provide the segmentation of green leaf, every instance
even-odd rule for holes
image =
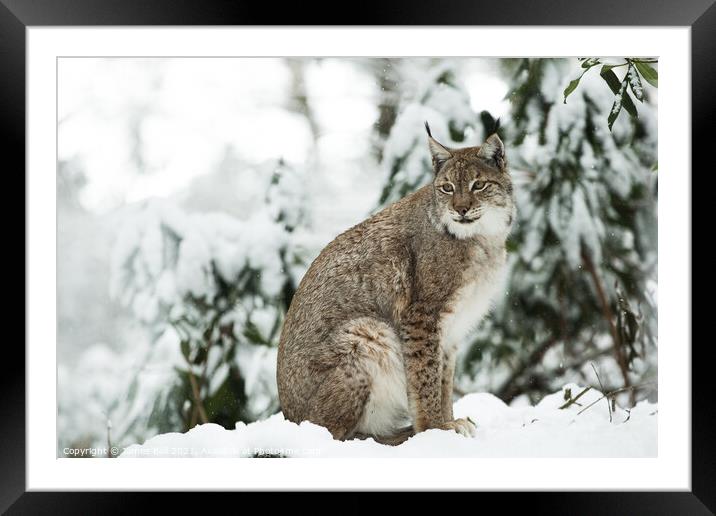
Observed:
[[[643,87],[638,73],[634,66],[630,64],[627,71],[626,79],[628,80],[630,88],[636,99],[643,103],[644,98]]]
[[[621,111],[622,107],[626,108],[626,100],[630,99],[627,90],[627,83],[626,79],[620,83],[612,71],[608,69],[606,75],[614,75],[614,78],[610,78],[607,82],[611,86],[616,78],[616,80],[619,87],[615,94],[615,100],[608,117],[608,126],[610,131],[612,130],[613,124]]]
[[[580,76],[572,80],[565,89],[563,93],[564,97],[563,102],[566,104],[567,97],[577,88],[581,79],[587,71],[601,62],[596,58],[587,58],[582,62],[581,66],[584,70]]]
[[[638,118],[638,113],[636,107],[628,94],[626,90],[628,82],[627,76],[624,81],[620,81],[616,75],[612,70],[613,66],[605,65],[601,68],[600,74],[615,95],[617,96],[621,95],[619,106],[620,111],[622,106],[633,118]],[[612,112],[614,109],[613,105]]]
[[[567,98],[577,87],[583,74],[577,78],[572,80],[565,89],[563,93],[564,97],[563,103],[567,104],[566,103]]]
[[[652,67],[648,64],[643,62],[638,61],[634,61],[634,65],[645,80],[654,87],[658,88],[658,72]]]
[[[628,83],[624,82],[624,89],[622,95],[622,104],[624,108],[633,118],[638,118],[638,111],[629,94],[626,87]]]
[[[618,78],[615,73],[610,70],[614,67],[610,65],[604,65],[599,73],[608,85],[614,94],[617,94],[621,86],[620,82]]]
[[[250,321],[245,324],[243,334],[251,343],[255,344],[264,345],[268,344],[256,325]]]
[[[191,351],[190,344],[188,340],[182,340],[180,343],[181,351],[183,355],[187,361],[190,361],[190,355]]]
[[[623,105],[621,98],[616,98],[608,117],[608,127],[611,132],[613,124],[621,111]]]
[[[599,58],[585,58],[581,64],[582,69],[583,68],[588,69],[599,64],[600,64]]]

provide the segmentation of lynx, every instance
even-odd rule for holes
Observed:
[[[296,423],[306,420],[326,427],[337,440],[370,437],[381,443],[395,445],[426,429],[448,430],[474,437],[476,428],[471,419],[454,419],[452,396],[457,347],[489,309],[492,301],[504,288],[506,253],[505,244],[514,216],[513,190],[501,139],[494,133],[479,147],[448,148],[434,139],[426,122],[428,146],[432,159],[433,181],[336,237],[315,259],[299,285],[286,316],[279,344],[277,374],[280,404],[286,418]]]

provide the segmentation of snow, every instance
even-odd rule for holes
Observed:
[[[322,59],[306,61],[306,91],[319,133],[313,134],[305,116],[286,106],[292,93],[290,72],[281,59],[84,59],[59,62],[59,157],[62,170],[79,171],[75,192],[82,210],[62,208],[58,185],[58,435],[63,444],[85,439],[101,446],[106,440],[106,421],[113,420],[112,439],[122,445],[185,426],[172,399],[185,395],[174,381],[188,367],[178,344],[183,338],[167,323],[185,317],[198,318],[189,335],[196,342],[203,324],[220,310],[222,324],[232,325],[238,342],[235,356],[216,346],[210,348],[206,392],[212,394],[237,370],[245,384],[247,420],[277,411],[275,376],[277,338],[284,311],[277,300],[285,283],[297,285],[311,261],[331,239],[375,210],[387,175],[397,169],[387,203],[432,178],[422,121],[428,120],[437,139],[448,145],[478,144],[485,137],[478,114],[483,108],[503,117],[503,130],[511,137],[509,89],[499,59],[392,60],[401,80],[396,91],[397,119],[383,150],[382,164],[373,154],[379,85],[362,59]],[[611,226],[606,236],[600,221],[621,216],[609,211],[614,195],[628,203],[636,188],[653,188],[657,177],[639,157],[656,149],[656,89],[645,83],[648,98],[637,106],[649,133],[632,149],[628,114],[622,113],[609,133],[604,122],[593,127],[596,148],[584,139],[587,98],[601,107],[598,113],[605,121],[614,95],[593,70],[563,105],[562,89],[580,68],[565,72],[566,61],[548,63],[541,91],[546,102],[555,104],[546,120],[539,103],[531,101],[521,122],[529,133],[521,145],[507,149],[511,166],[526,170],[527,180],[515,180],[523,242],[510,259],[513,292],[535,291],[529,298],[531,311],[557,305],[554,263],[569,255],[569,267],[581,267],[579,247],[585,245],[598,263],[602,246],[620,245],[628,250],[642,247],[651,220],[639,218],[635,232]],[[485,321],[483,342],[479,360],[456,377],[463,392],[500,391],[529,346],[516,345],[509,328],[519,323],[519,307],[503,306],[499,316]],[[222,296],[202,320],[186,302],[188,295],[212,299],[219,279],[230,283],[247,270],[258,285],[235,301]],[[591,368],[557,374],[554,368],[564,358],[561,348],[551,350],[537,369],[551,379],[547,392],[569,381],[596,382]],[[558,172],[573,167],[586,169],[582,179],[559,191],[553,208],[539,196],[568,178]],[[606,386],[622,385],[615,362],[609,354],[595,359]],[[656,262],[649,246],[613,262],[620,268]],[[295,425],[279,421],[255,424],[272,434],[274,424],[290,433]],[[531,410],[530,397],[522,396],[506,412]],[[251,344],[242,332],[250,322],[263,345]],[[656,373],[656,352],[635,366]],[[607,271],[603,279],[610,295],[617,275]],[[464,129],[465,141],[452,141],[450,128]],[[534,327],[535,341],[544,336],[544,325]],[[561,247],[547,244],[555,231]],[[215,432],[208,424],[191,432]],[[223,341],[214,327],[211,341]],[[506,421],[494,427],[509,433]],[[448,85],[438,77],[454,74]],[[543,120],[546,139],[539,139]]]
[[[278,397],[276,381],[277,353],[277,348],[264,346],[242,346],[237,349],[236,362],[245,383],[244,387],[248,402],[250,412],[254,414],[261,414],[270,409],[274,402]]]
[[[465,85],[470,97],[470,104],[475,114],[485,110],[497,118],[505,116],[509,113],[510,104],[506,97],[509,92],[508,85],[499,75],[496,69],[500,64],[487,60],[469,60],[465,76]]]
[[[643,97],[643,88],[640,80],[635,68],[630,66],[627,74],[629,81],[629,83],[636,97],[639,98]]]
[[[214,266],[225,281],[235,281],[237,274],[246,266],[260,273],[260,288],[269,298],[278,295],[286,277],[282,265],[280,253],[287,243],[285,230],[276,221],[272,203],[259,210],[244,221],[222,213],[184,213],[169,201],[150,202],[124,218],[113,250],[111,272],[111,296],[125,305],[129,305],[139,320],[150,322],[157,319],[169,305],[181,302],[188,293],[196,297],[211,296],[215,292]],[[295,220],[299,216],[293,212],[290,217]]]
[[[560,391],[547,396],[534,406],[525,403],[524,399],[510,406],[488,393],[470,393],[454,404],[455,417],[469,417],[478,424],[475,438],[467,438],[452,432],[429,430],[414,436],[400,446],[394,447],[379,444],[372,440],[334,441],[326,428],[307,422],[297,424],[287,421],[280,412],[264,420],[248,424],[237,423],[235,429],[229,430],[215,424],[199,425],[185,433],[169,433],[156,436],[142,444],[129,446],[120,457],[125,458],[180,457],[249,457],[268,454],[289,457],[606,457],[657,457],[657,405],[642,401],[628,412],[617,407],[610,422],[606,399],[584,410],[591,403],[600,399],[602,394],[592,389],[579,398],[578,402],[562,410],[565,390],[569,388],[573,397],[583,390],[578,384],[568,384]]]
[[[371,125],[377,117],[377,109],[373,100],[374,86],[372,79],[354,65],[355,60],[343,60],[327,59],[307,63],[306,88],[308,92],[308,101],[311,105],[321,126],[328,127],[339,133],[358,131]]]
[[[228,146],[240,147],[242,156],[254,162],[274,158],[278,154],[297,162],[305,161],[311,134],[303,117],[279,107],[287,96],[290,79],[281,59],[176,58],[172,59],[89,59],[61,59],[58,66],[60,90],[58,100],[60,126],[58,153],[61,160],[80,155],[90,180],[83,193],[83,202],[94,211],[103,212],[127,202],[137,201],[184,187],[207,166],[207,158],[219,155]],[[141,142],[141,162],[132,155],[135,138]]]

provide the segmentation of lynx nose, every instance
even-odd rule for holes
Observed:
[[[466,214],[468,210],[468,208],[466,207],[459,207],[457,210],[460,215],[464,217]]]

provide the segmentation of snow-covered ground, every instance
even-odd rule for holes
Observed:
[[[655,457],[657,453],[657,405],[642,401],[629,411],[618,408],[610,414],[607,402],[598,391],[591,389],[567,408],[560,409],[565,403],[565,390],[570,388],[573,398],[583,391],[582,387],[571,383],[560,391],[545,397],[535,406],[509,406],[491,394],[481,393],[469,394],[456,402],[454,406],[455,417],[469,417],[478,424],[476,438],[467,438],[452,432],[430,430],[417,435],[397,447],[381,445],[371,439],[341,442],[334,440],[325,428],[306,422],[297,425],[288,421],[280,413],[252,424],[238,423],[233,431],[215,424],[199,425],[185,433],[167,433],[152,438],[142,445],[132,445],[123,452],[122,458],[145,457],[249,457],[260,455],[295,457]]]

